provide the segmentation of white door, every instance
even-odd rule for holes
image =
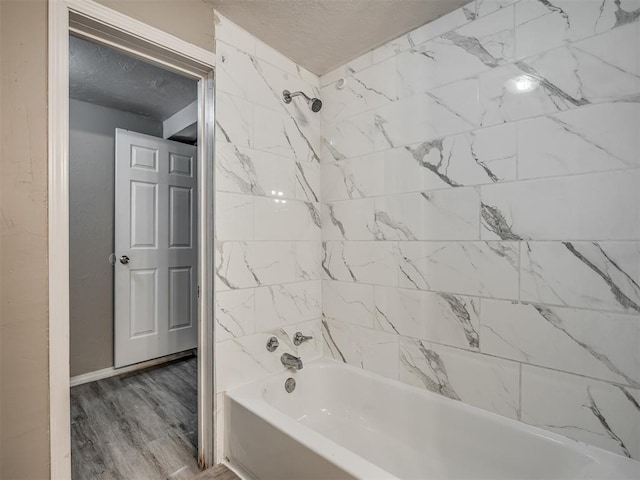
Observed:
[[[120,367],[194,348],[197,343],[197,196],[196,147],[125,130],[116,129],[115,196],[115,368]]]

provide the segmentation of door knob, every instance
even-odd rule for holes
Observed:
[[[120,257],[120,262],[123,264],[128,264],[130,261],[129,257],[125,255],[124,255]]]

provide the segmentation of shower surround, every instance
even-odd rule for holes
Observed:
[[[373,372],[640,460],[640,214],[638,205],[640,148],[640,1],[480,0],[385,44],[319,79],[220,16],[217,27],[216,134],[216,358],[218,458],[222,459],[223,394],[227,390],[283,370],[279,357],[282,352],[299,353],[305,362],[321,354]],[[284,105],[279,95],[285,89],[319,97],[325,105],[314,115],[302,101]],[[315,336],[314,342],[295,348],[290,339],[297,329]],[[281,347],[272,354],[264,346],[272,333],[280,338]]]
[[[640,460],[640,220],[639,202],[640,74],[640,2],[603,0],[593,1],[477,1],[386,44],[321,77],[322,150],[323,328],[326,356]]]

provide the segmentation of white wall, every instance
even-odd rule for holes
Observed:
[[[162,137],[162,123],[142,116],[71,99],[70,103],[69,188],[70,230],[70,372],[73,376],[113,366],[113,268],[107,259],[114,249],[114,208],[115,128],[122,128],[151,135]]]
[[[322,171],[323,301],[325,352],[337,359],[640,460],[640,315],[640,147],[640,30],[638,1],[586,0],[579,1],[479,0],[466,8],[477,13],[473,22],[461,9],[415,30],[321,77],[322,119]],[[347,86],[340,91],[334,82],[344,76]]]
[[[217,66],[216,71],[216,250],[215,266],[216,310],[215,339],[219,450],[223,443],[223,393],[228,389],[284,369],[279,359],[283,352],[299,354],[306,362],[321,355],[320,209],[319,115],[312,113],[301,100],[286,106],[281,99],[282,90],[303,90],[308,94],[318,95],[318,78],[285,58],[224,18],[220,16],[216,31]],[[298,330],[314,336],[314,340],[299,347],[292,345],[293,334]],[[280,339],[280,348],[273,353],[266,350],[267,339],[273,334]]]

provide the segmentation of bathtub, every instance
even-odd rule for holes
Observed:
[[[327,359],[321,359],[307,363],[301,371],[276,374],[263,380],[231,390],[225,396],[225,420],[228,433],[225,448],[229,465],[247,478],[263,480],[348,479],[620,479],[640,478],[640,463],[519,422]],[[287,377],[294,377],[298,385],[292,393],[285,392],[284,384]]]

